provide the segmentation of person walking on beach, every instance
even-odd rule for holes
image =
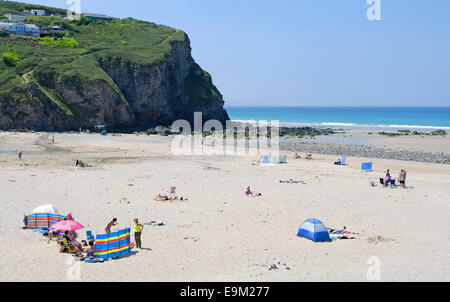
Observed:
[[[141,242],[141,234],[144,227],[142,224],[141,225],[136,217],[134,220],[134,222],[135,224],[133,229],[135,238],[136,246],[137,248],[142,249]]]
[[[111,233],[111,227],[117,225],[117,218],[113,218],[107,225],[105,229],[105,231],[107,234]]]
[[[403,169],[402,169],[399,175],[399,181],[400,185],[402,188],[406,188],[405,184],[406,178],[406,171]]]
[[[19,152],[18,156],[19,160],[23,160],[22,159],[23,152],[21,152],[23,151]]]

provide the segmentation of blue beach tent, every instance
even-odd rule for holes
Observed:
[[[266,155],[262,155],[264,156],[261,156],[258,162],[261,163],[271,163],[269,157]]]
[[[331,241],[329,234],[328,235],[328,230],[325,226],[320,220],[312,218],[305,221],[301,226],[298,232],[297,236],[306,238],[311,240],[315,242],[326,242]]]
[[[101,135],[107,136],[105,135],[107,135],[107,131],[105,130],[104,129],[101,133]]]

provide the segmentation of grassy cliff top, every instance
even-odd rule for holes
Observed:
[[[7,94],[17,100],[26,100],[25,94],[28,83],[32,81],[51,89],[54,82],[63,81],[77,82],[87,80],[97,80],[112,81],[99,66],[99,60],[130,62],[140,65],[153,65],[164,61],[166,56],[170,54],[172,50],[171,43],[177,41],[183,41],[187,38],[184,32],[162,25],[131,19],[111,19],[111,21],[94,21],[84,17],[79,20],[70,20],[64,19],[66,12],[65,10],[15,2],[2,2],[0,4],[0,12],[21,12],[25,9],[43,9],[56,16],[28,16],[26,22],[42,27],[60,26],[66,33],[64,37],[56,38],[36,38],[16,36],[8,36],[0,33],[0,94]]]
[[[12,1],[1,1],[0,6],[0,14],[9,13],[17,14],[22,13],[23,13],[23,10],[28,10],[37,9],[46,10],[49,14],[58,15],[65,15],[67,10],[39,5],[30,4]]]

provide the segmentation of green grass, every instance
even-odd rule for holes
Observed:
[[[108,83],[121,97],[131,115],[131,107],[114,82],[101,68],[99,62],[119,62],[123,64],[131,63],[135,65],[152,65],[162,63],[172,51],[172,43],[176,41],[183,41],[187,38],[184,32],[163,25],[131,19],[113,19],[109,21],[95,21],[85,18],[78,20],[68,20],[58,16],[27,16],[27,22],[43,27],[59,26],[69,32],[62,38],[35,38],[16,36],[4,37],[0,36],[0,95],[19,102],[30,101],[26,91],[30,81],[35,82],[51,101],[60,107],[68,115],[76,116],[76,108],[66,104],[55,88],[57,83],[67,83],[79,92],[81,87],[85,81],[102,81]],[[5,12],[19,13],[26,9],[43,9],[55,15],[65,16],[66,10],[45,7],[15,2],[2,2],[0,4],[0,13]],[[218,91],[212,86],[214,92]],[[205,77],[210,76],[205,72]]]

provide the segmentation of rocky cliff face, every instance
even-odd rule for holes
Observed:
[[[84,81],[80,77],[62,78],[52,69],[36,71],[24,77],[24,81],[28,79],[27,99],[18,101],[10,94],[0,95],[0,128],[4,130],[24,128],[45,131],[64,131],[82,129],[92,129],[101,123],[111,130],[126,131],[141,130],[160,125],[169,125],[177,119],[185,119],[193,123],[194,112],[203,111],[203,120],[215,119],[224,123],[229,117],[223,107],[224,103],[222,95],[213,84],[210,75],[201,69],[191,56],[190,40],[186,37],[184,41],[172,42],[172,51],[162,63],[151,65],[139,65],[132,62],[124,62],[120,57],[113,59],[100,58],[96,62],[111,81],[100,80]]]

